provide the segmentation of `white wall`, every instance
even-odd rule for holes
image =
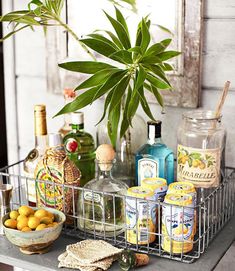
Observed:
[[[224,81],[229,80],[232,82],[232,89],[228,96],[224,107],[223,116],[223,121],[228,130],[227,153],[227,166],[235,166],[235,123],[234,119],[235,115],[235,17],[235,9],[234,0],[207,0],[204,15],[204,38],[202,75],[203,73],[201,104],[204,109],[214,109],[220,94]],[[45,43],[42,31],[32,32],[29,30],[18,34],[15,39],[15,44],[16,66],[15,65],[17,96],[17,115],[19,138],[19,150],[20,158],[24,158],[28,151],[34,146],[33,129],[33,105],[37,103],[45,103],[47,106],[49,132],[57,131],[62,124],[62,118],[52,119],[52,116],[60,109],[63,104],[63,100],[62,96],[50,94],[46,91],[45,64]],[[156,117],[163,120],[163,134],[164,140],[168,145],[174,149],[176,148],[176,131],[180,121],[182,113],[187,110],[180,108],[167,108],[167,114],[161,115],[159,107],[155,105],[150,105]],[[102,108],[102,102],[98,101],[93,106],[85,109],[85,129],[95,135],[95,129],[94,125],[101,114]],[[15,9],[21,9],[29,1],[25,0],[18,1],[14,0]],[[8,134],[13,132],[10,128],[10,124],[8,122]],[[9,85],[8,78],[6,78],[6,84]],[[9,116],[11,109],[6,111]],[[4,63],[6,68],[8,63]],[[143,115],[142,110],[139,114]]]

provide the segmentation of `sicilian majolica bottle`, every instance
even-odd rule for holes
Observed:
[[[72,131],[65,136],[63,140],[64,145],[68,158],[74,162],[77,167],[81,172],[80,186],[83,186],[89,181],[95,177],[95,145],[93,137],[88,133],[84,131],[84,116],[82,112],[75,112],[71,114]]]
[[[150,121],[147,123],[148,127],[148,139],[147,143],[142,146],[136,153],[136,174],[137,184],[141,185],[142,180],[148,178],[153,178],[158,177],[166,179],[168,185],[174,181],[174,156],[173,151],[166,146],[163,142],[161,138],[161,121],[152,122],[154,121]]]

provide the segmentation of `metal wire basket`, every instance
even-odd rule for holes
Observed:
[[[69,190],[72,195],[72,211],[66,214],[66,207],[64,203],[63,210],[67,217],[69,222],[64,227],[64,233],[75,237],[79,239],[102,239],[118,247],[130,249],[134,251],[142,252],[170,259],[187,263],[191,263],[200,257],[205,251],[209,244],[230,219],[234,215],[235,193],[235,169],[231,168],[226,168],[222,183],[217,188],[204,190],[197,190],[198,204],[193,207],[181,207],[182,219],[182,236],[180,243],[181,251],[175,254],[174,247],[175,236],[173,230],[173,221],[170,222],[170,231],[167,236],[170,241],[170,249],[167,253],[162,247],[162,243],[166,237],[162,232],[162,222],[161,220],[162,208],[166,207],[170,210],[170,214],[173,215],[175,205],[168,204],[151,200],[141,200],[148,209],[155,204],[156,208],[156,232],[145,228],[144,234],[147,240],[155,240],[142,245],[140,228],[137,226],[139,213],[138,207],[140,199],[136,198],[131,198],[135,203],[135,210],[136,214],[135,229],[136,239],[133,243],[128,242],[128,235],[130,231],[130,224],[127,220],[126,210],[130,197],[86,189],[64,184],[59,184],[48,181],[39,180],[35,180],[35,187],[43,183],[45,188],[45,198],[49,188],[51,192],[60,190],[63,197]],[[22,162],[17,163],[6,167],[0,170],[0,182],[13,184],[14,188],[11,206],[12,209],[17,209],[20,205],[27,204],[27,183],[30,180],[22,175]],[[196,225],[192,240],[188,240],[184,238],[183,220],[188,208],[192,208],[195,215],[194,223]],[[103,208],[101,217],[96,216],[96,197],[109,198],[109,208]],[[85,195],[90,195],[89,216],[87,216],[86,209]],[[116,218],[121,207],[123,210],[123,220],[121,224]],[[184,250],[185,245],[189,245],[193,248],[186,253]],[[55,208],[56,206],[56,194],[54,194]],[[78,204],[78,197],[74,195],[80,195],[80,200]],[[146,224],[149,220],[147,211]],[[116,206],[118,201],[121,205]],[[109,213],[111,209],[113,213]]]

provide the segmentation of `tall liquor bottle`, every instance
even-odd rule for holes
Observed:
[[[82,176],[80,180],[80,185],[83,186],[89,181],[95,177],[95,145],[93,137],[88,133],[84,131],[84,114],[81,112],[76,112],[71,114],[72,132],[68,133],[64,138],[63,141],[66,152],[70,160],[72,160],[80,171]]]
[[[38,162],[40,161],[43,156],[47,147],[47,132],[46,113],[46,109],[45,105],[35,105],[34,110],[34,122],[35,144],[35,148],[29,152],[29,153],[23,163],[24,175],[30,179],[26,179],[26,195],[28,202],[30,206],[36,206],[36,196],[35,181],[33,180],[34,176],[34,171]]]
[[[65,114],[64,115],[64,123],[62,127],[60,128],[59,132],[62,136],[63,137],[67,134],[72,131],[71,122],[71,114],[69,113]],[[63,94],[64,92],[64,95],[65,105],[73,101],[76,96],[76,95],[73,89],[65,88]]]
[[[168,184],[172,183],[174,180],[174,158],[173,151],[166,146],[162,141],[161,136],[161,121],[152,122],[154,121],[150,121],[147,123],[148,127],[148,139],[147,143],[142,146],[136,153],[136,176],[138,185],[141,185],[141,181],[146,178],[151,178],[160,177],[166,179]]]

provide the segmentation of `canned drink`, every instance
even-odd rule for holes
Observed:
[[[143,180],[142,179],[141,186],[143,187],[154,191],[156,201],[159,200],[162,202],[163,202],[165,196],[167,191],[167,181],[163,178],[147,178]]]
[[[127,241],[133,244],[148,244],[154,242],[156,238],[156,203],[154,203],[155,198],[152,190],[137,186],[128,189],[127,193],[126,204],[126,213],[127,235]]]
[[[193,184],[189,182],[184,182],[184,181],[182,182],[175,182],[170,184],[168,188],[167,194],[173,193],[176,194],[180,194],[185,193],[191,195],[193,199],[193,205],[196,206],[197,204],[197,195],[196,190]]]
[[[174,254],[187,253],[193,249],[194,229],[194,208],[192,208],[193,200],[191,195],[185,194],[167,194],[165,197],[164,203],[162,207],[162,236],[161,245],[163,250],[170,253]]]
[[[197,199],[197,195],[196,190],[193,184],[189,182],[186,182],[182,181],[184,182],[179,182],[171,183],[168,188],[167,194],[173,193],[176,194],[187,194],[191,195],[193,199],[192,206],[193,208],[194,206],[194,220],[195,218],[194,225],[194,234],[196,234],[197,227],[196,218],[196,211]]]

